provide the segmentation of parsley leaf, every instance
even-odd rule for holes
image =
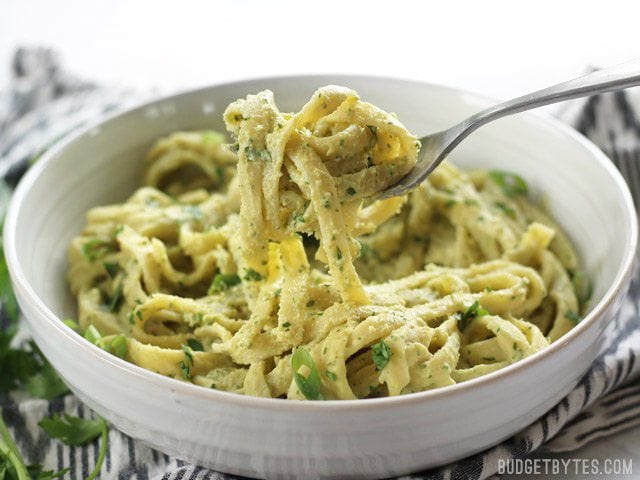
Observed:
[[[499,202],[495,202],[495,206],[499,208],[501,210],[508,216],[514,219],[516,214],[515,210],[508,205],[503,202],[497,201]]]
[[[298,388],[307,400],[325,400],[321,390],[321,379],[313,359],[307,350],[302,347],[297,347],[291,358],[291,363],[295,381]],[[300,368],[305,366],[308,371],[306,376],[299,372]]]
[[[59,439],[64,443],[71,446],[76,446],[83,445],[97,438],[101,433],[102,427],[105,422],[103,419],[92,420],[75,417],[66,414],[62,417],[55,413],[53,416],[44,418],[37,424],[44,429],[49,436],[53,438]]]
[[[582,318],[575,312],[571,310],[567,310],[564,315],[565,317],[571,321],[576,324],[580,322]]]
[[[38,425],[45,430],[50,437],[59,439],[67,445],[76,446],[84,445],[94,440],[99,436],[101,437],[100,444],[100,452],[94,468],[85,480],[94,480],[99,474],[106,455],[108,436],[108,430],[106,421],[100,417],[96,420],[84,419],[77,417],[73,417],[65,414],[63,418],[56,414],[51,417],[47,417],[40,421]]]
[[[376,370],[380,371],[384,369],[389,362],[392,356],[392,352],[389,346],[382,340],[371,347],[372,355],[373,362]]]
[[[240,277],[236,274],[217,274],[214,278],[208,291],[208,295],[224,291],[233,286],[238,285],[241,281]]]
[[[81,250],[84,257],[90,262],[92,262],[103,257],[107,254],[116,251],[116,246],[112,239],[107,240],[95,238],[84,243]]]
[[[187,340],[188,347],[192,349],[194,351],[204,351],[204,348],[202,344],[199,340],[192,338]]]
[[[108,274],[111,279],[115,278],[120,269],[119,263],[115,262],[103,262],[103,265]]]
[[[124,299],[123,294],[123,285],[121,281],[115,288],[113,295],[107,305],[108,310],[111,312],[117,312],[119,309]]]
[[[506,196],[511,197],[518,195],[526,195],[528,192],[528,186],[525,180],[520,176],[516,174],[498,170],[489,171],[489,178],[498,185]]]
[[[68,392],[70,390],[67,386],[61,379],[50,363],[47,362],[41,370],[29,378],[25,386],[28,392],[35,397],[47,400],[51,400],[60,396]]]
[[[243,278],[246,281],[259,281],[263,279],[263,276],[258,272],[251,268],[247,268],[249,269],[245,269],[245,274]]]
[[[14,294],[5,260],[2,246],[0,244],[0,302],[2,302],[2,309],[7,315],[10,321],[15,322],[18,318],[18,306],[16,298]]]
[[[59,478],[68,472],[69,472],[70,468],[65,468],[55,472],[52,470],[43,470],[43,466],[41,464],[27,465],[27,469],[31,479],[38,480],[51,480],[55,478]]]
[[[0,472],[2,478],[22,480],[28,480],[31,478],[27,470],[24,460],[10,434],[1,416],[0,417]]]
[[[192,350],[190,346],[182,344],[181,347],[184,352],[185,356],[185,360],[179,362],[179,366],[182,372],[183,378],[186,380],[190,380],[191,376],[191,368],[193,364]]]

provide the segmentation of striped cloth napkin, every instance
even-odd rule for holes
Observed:
[[[640,424],[640,384],[637,380],[640,370],[640,272],[636,269],[628,297],[619,315],[606,331],[606,342],[594,365],[572,392],[540,419],[505,442],[486,451],[442,468],[403,477],[407,479],[483,479],[494,475],[505,461],[525,458],[533,452],[563,452],[575,450],[590,442]],[[79,80],[62,69],[55,53],[41,49],[21,49],[16,52],[12,66],[12,79],[8,89],[0,93],[0,175],[10,184],[15,184],[35,157],[64,134],[101,114],[136,103],[148,96],[120,88],[107,87]],[[43,464],[47,469],[69,468],[68,479],[86,478],[98,457],[98,440],[83,447],[69,447],[49,438],[36,424],[44,416],[62,412],[81,417],[94,417],[93,413],[71,394],[49,401],[30,399],[20,392],[0,398],[2,415],[27,462]],[[640,197],[640,125],[636,111],[640,111],[640,99],[624,91],[570,103],[560,115],[603,149],[628,179],[636,202]],[[189,464],[156,451],[111,428],[108,437],[108,449],[100,478],[185,480],[224,479],[238,478]],[[1,319],[0,326],[7,324],[7,319]]]

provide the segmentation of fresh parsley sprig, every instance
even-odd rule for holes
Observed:
[[[33,341],[28,342],[23,348],[15,348],[11,346],[17,331],[18,307],[10,280],[0,237],[0,301],[8,323],[0,333],[0,392],[6,393],[23,387],[34,397],[50,400],[68,392],[67,387]],[[106,454],[107,442],[107,423],[101,418],[94,420],[87,420],[65,415],[64,419],[56,416],[41,420],[40,424],[51,437],[61,439],[69,445],[82,445],[94,440],[98,436],[102,437],[99,457],[95,467],[86,480],[94,480],[99,473]],[[27,466],[6,425],[0,415],[0,480],[50,480],[61,477],[68,472],[68,467],[57,472],[43,469],[42,465],[33,465]],[[0,180],[0,232],[3,223],[10,194],[10,190],[6,183]],[[105,246],[95,243],[87,248],[88,257],[93,257],[105,250]],[[111,340],[110,346],[117,351],[122,351],[121,342]],[[64,322],[78,332],[79,328],[74,321]]]
[[[31,479],[23,458],[11,436],[1,416],[0,417],[0,470],[3,478],[22,480],[29,480]]]
[[[108,439],[108,427],[106,421],[100,417],[96,420],[74,417],[66,414],[62,417],[56,414],[52,416],[45,418],[39,422],[39,426],[52,438],[60,439],[64,443],[71,446],[79,446],[88,444],[97,438],[101,436],[100,452],[94,468],[86,480],[94,480],[99,473],[106,454]]]

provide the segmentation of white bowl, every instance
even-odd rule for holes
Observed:
[[[636,216],[628,188],[615,167],[596,147],[573,130],[556,121],[525,114],[497,121],[473,134],[452,154],[452,160],[463,167],[497,168],[519,172],[530,184],[535,195],[547,195],[552,213],[577,245],[584,267],[595,282],[591,312],[576,328],[545,350],[500,371],[454,386],[393,398],[350,401],[304,402],[246,397],[200,387],[167,378],[128,363],[93,346],[61,323],[60,319],[75,316],[75,306],[65,279],[67,245],[83,226],[85,211],[94,206],[123,200],[136,188],[142,155],[155,139],[175,130],[210,128],[224,130],[221,113],[231,101],[266,88],[272,89],[283,111],[298,110],[318,86],[333,83],[353,87],[362,98],[396,114],[411,131],[422,134],[446,127],[492,102],[451,88],[395,79],[355,76],[301,76],[253,80],[219,85],[162,99],[109,118],[68,138],[46,153],[22,180],[11,203],[4,231],[4,247],[16,294],[36,342],[72,389],[86,404],[126,433],[168,454],[222,471],[249,476],[274,478],[309,477],[387,477],[436,466],[473,454],[503,440],[534,421],[566,395],[590,366],[602,342],[603,331],[618,309],[628,286],[637,239]]]

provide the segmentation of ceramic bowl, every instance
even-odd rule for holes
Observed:
[[[11,202],[4,231],[4,247],[17,298],[35,341],[79,398],[119,429],[161,451],[198,464],[234,474],[273,478],[370,478],[397,475],[441,465],[480,451],[505,439],[537,419],[566,395],[590,366],[601,345],[603,331],[617,311],[628,287],[637,234],[636,216],[628,188],[617,170],[601,151],[575,131],[557,121],[526,113],[498,121],[471,135],[450,157],[461,167],[497,168],[517,172],[527,180],[534,196],[545,197],[550,210],[576,245],[584,267],[595,283],[591,311],[577,327],[547,349],[495,373],[454,386],[399,397],[352,401],[305,402],[246,397],[191,385],[150,372],[112,356],[82,339],[59,320],[75,316],[75,306],[65,279],[67,246],[84,224],[85,212],[94,206],[123,201],[137,186],[142,155],[157,138],[176,130],[211,128],[224,131],[222,112],[231,101],[267,88],[272,89],[282,111],[297,111],[318,87],[333,83],[353,87],[362,98],[398,115],[402,122],[418,136],[448,126],[493,103],[476,95],[445,87],[396,79],[356,76],[293,76],[226,83],[161,99],[103,120],[70,136],[46,153],[21,181]]]

